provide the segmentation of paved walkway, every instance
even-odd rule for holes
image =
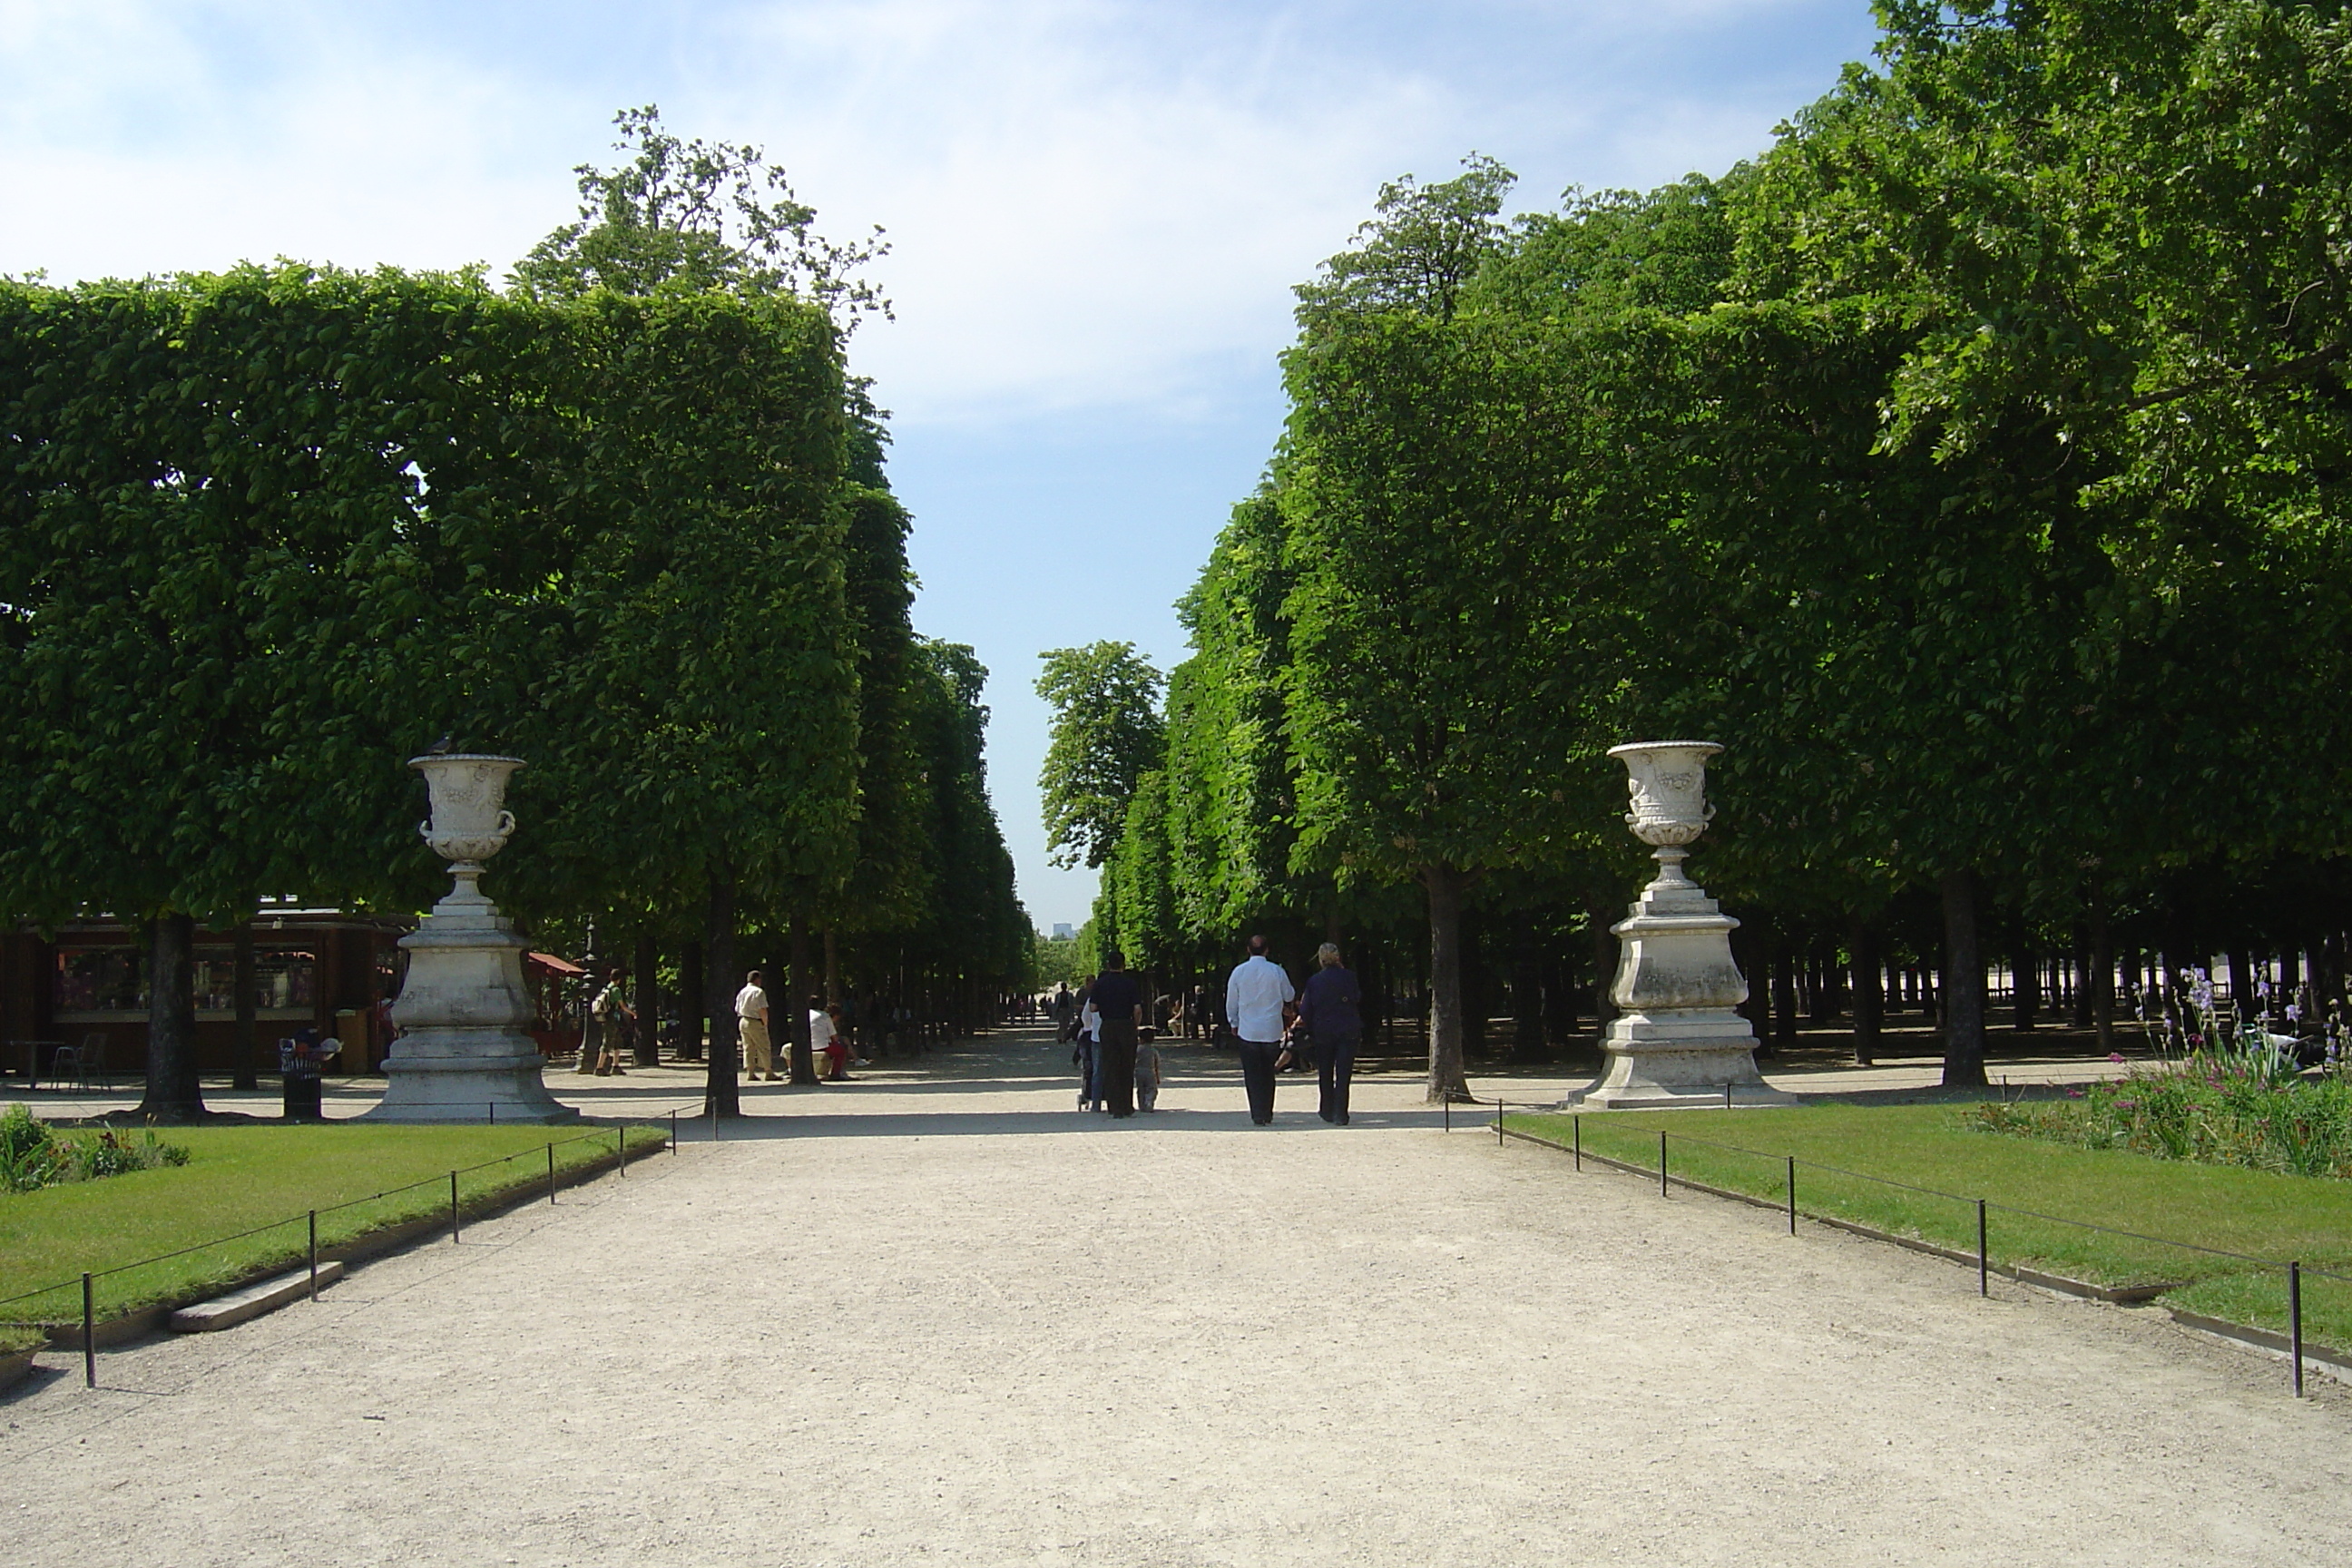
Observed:
[[[1966,1270],[1697,1196],[1664,1201],[1640,1183],[1465,1130],[1446,1136],[1402,1077],[1368,1085],[1353,1128],[1326,1129],[1288,1079],[1277,1128],[1251,1130],[1225,1064],[1192,1052],[1160,1116],[1116,1124],[1076,1111],[1061,1053],[1034,1036],[818,1091],[753,1090],[755,1117],[705,1143],[363,1269],[326,1297],[226,1333],[110,1352],[92,1394],[65,1366],[0,1406],[0,1497],[16,1560],[30,1563],[1270,1564],[2273,1563],[2352,1558],[2352,1424],[2340,1394],[2294,1403],[2274,1363],[2198,1342],[2141,1314],[2011,1292],[1980,1302]],[[667,1069],[600,1093],[677,1096]]]

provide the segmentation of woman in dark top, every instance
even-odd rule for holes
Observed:
[[[1319,969],[1307,982],[1299,1005],[1299,1027],[1306,1033],[1318,1071],[1319,1098],[1318,1113],[1325,1121],[1342,1126],[1349,1123],[1349,1094],[1353,1058],[1361,1034],[1360,989],[1355,976],[1342,965],[1338,945],[1325,942],[1318,950]]]

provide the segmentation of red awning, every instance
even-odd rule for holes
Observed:
[[[540,952],[529,952],[526,958],[527,963],[547,973],[561,976],[584,976],[588,971],[558,956]]]

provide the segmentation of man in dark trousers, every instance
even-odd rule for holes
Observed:
[[[1264,935],[1254,935],[1248,940],[1249,956],[1231,972],[1226,987],[1225,1006],[1227,1019],[1238,1037],[1239,1053],[1252,1123],[1271,1126],[1274,1117],[1275,1058],[1286,1028],[1284,1007],[1297,995],[1286,973],[1267,957],[1269,943]]]
[[[1143,1020],[1142,990],[1138,977],[1124,969],[1124,956],[1117,950],[1108,950],[1104,956],[1105,968],[1093,982],[1090,996],[1098,1016],[1096,1095],[1115,1119],[1133,1116],[1137,1032]]]
[[[1318,971],[1307,981],[1299,1006],[1299,1027],[1305,1032],[1317,1068],[1319,1091],[1318,1114],[1328,1122],[1341,1126],[1349,1123],[1349,1096],[1353,1059],[1360,1037],[1360,993],[1356,978],[1343,965],[1338,945],[1326,942],[1318,950]]]

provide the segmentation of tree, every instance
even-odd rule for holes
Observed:
[[[877,286],[856,273],[889,250],[879,225],[866,241],[844,244],[827,240],[814,228],[815,211],[795,198],[783,169],[768,165],[761,148],[681,139],[663,127],[656,105],[616,112],[616,151],[635,155],[614,171],[579,164],[580,216],[550,235],[512,269],[517,286],[545,298],[570,299],[601,287],[621,294],[712,290],[749,294],[784,293],[817,302],[847,332],[868,312],[890,318],[890,303]]]
[[[1055,709],[1049,749],[1039,777],[1053,864],[1102,867],[1116,851],[1129,807],[1143,773],[1160,765],[1166,731],[1158,706],[1163,678],[1129,642],[1099,641],[1083,647],[1051,650],[1040,656],[1045,665],[1035,689]]]
[[[1507,167],[1475,153],[1463,160],[1464,174],[1451,180],[1423,185],[1409,174],[1381,186],[1373,216],[1360,226],[1350,248],[1327,259],[1318,279],[1297,288],[1302,325],[1330,316],[1403,311],[1449,320],[1465,288],[1502,245],[1506,227],[1498,220],[1501,204],[1517,179]]]

